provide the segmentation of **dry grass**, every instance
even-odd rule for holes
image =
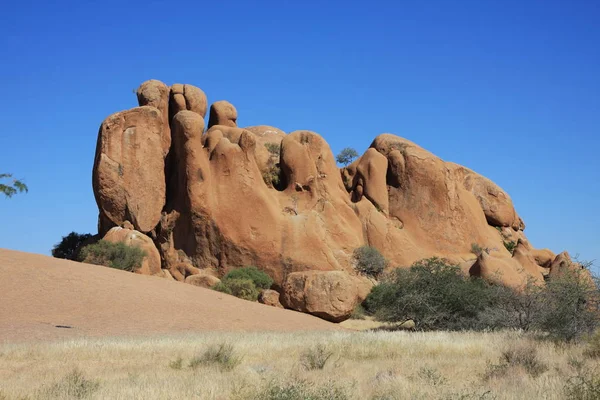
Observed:
[[[174,336],[157,338],[76,340],[57,343],[0,345],[0,399],[75,398],[110,399],[379,399],[564,399],[566,381],[585,365],[591,365],[596,361],[586,358],[584,345],[556,345],[550,342],[538,342],[520,333],[381,332],[237,333],[209,333],[190,336]],[[534,352],[537,361],[547,367],[538,374],[527,373],[526,368],[508,363],[502,374],[488,374],[489,368],[501,362],[507,350],[517,348]],[[322,369],[305,368],[302,364],[303,356],[317,345],[329,356]],[[228,344],[226,357],[207,357],[215,349],[223,349],[223,343]],[[217,361],[193,363],[198,356]]]

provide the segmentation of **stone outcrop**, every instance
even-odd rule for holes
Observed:
[[[177,281],[204,282],[207,278],[194,277],[208,270],[215,271],[215,279],[238,267],[256,265],[271,276],[285,306],[335,321],[343,320],[368,293],[373,283],[356,275],[353,266],[353,250],[365,244],[376,247],[389,261],[390,268],[408,266],[420,259],[435,256],[446,258],[460,265],[465,272],[519,288],[528,283],[543,284],[544,277],[559,269],[560,257],[547,250],[537,250],[531,247],[524,234],[525,224],[516,211],[509,195],[490,180],[465,167],[445,161],[406,139],[390,134],[379,134],[361,157],[345,168],[338,168],[329,145],[318,133],[303,130],[289,133],[267,125],[239,127],[237,109],[225,100],[212,103],[206,124],[207,100],[202,90],[191,85],[177,83],[169,88],[160,81],[147,81],[136,91],[140,106],[108,117],[101,125],[93,174],[93,186],[99,210],[99,230],[101,235],[128,221],[154,244],[160,256],[161,267]],[[472,244],[488,250],[477,255],[472,253]],[[513,252],[504,246],[514,241]]]

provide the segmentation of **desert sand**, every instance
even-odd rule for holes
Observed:
[[[182,283],[152,276],[146,276],[94,265],[79,263],[36,254],[0,249],[0,342],[46,341],[85,337],[154,335],[172,333],[190,333],[202,331],[284,331],[333,330],[341,329],[336,325],[306,314],[276,308],[238,299],[232,296]]]

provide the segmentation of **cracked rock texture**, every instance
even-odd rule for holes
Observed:
[[[339,169],[328,143],[318,133],[302,130],[289,133],[267,125],[239,128],[237,109],[227,101],[217,101],[210,106],[209,120],[206,124],[207,102],[204,92],[193,85],[177,84],[169,87],[158,80],[143,82],[137,92],[140,107],[112,114],[100,126],[93,172],[93,187],[99,210],[99,232],[103,237],[112,227],[129,226],[150,238],[159,253],[164,276],[187,282],[203,280],[189,277],[210,269],[213,282],[233,268],[254,265],[270,275],[285,307],[313,314],[332,321],[343,321],[368,293],[373,283],[355,274],[353,251],[363,245],[375,246],[389,261],[390,268],[409,266],[419,259],[438,256],[459,264],[465,272],[518,288],[531,281],[543,284],[544,276],[560,269],[561,262],[569,257],[561,254],[559,259],[549,250],[534,250],[524,235],[524,223],[517,213],[509,195],[490,180],[462,166],[445,161],[406,139],[390,134],[378,135],[364,154],[350,165]],[[478,255],[471,253],[473,243],[489,250]],[[515,249],[511,255],[503,243],[515,242]],[[146,273],[161,275],[156,269],[148,267]]]

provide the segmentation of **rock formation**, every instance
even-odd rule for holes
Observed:
[[[236,108],[225,100],[212,103],[206,125],[207,101],[203,91],[189,84],[168,86],[156,80],[144,82],[137,91],[139,107],[116,113],[105,120],[100,127],[93,173],[93,187],[99,210],[99,234],[110,235],[111,228],[129,226],[148,238],[160,253],[161,268],[176,280],[209,287],[231,269],[255,264],[273,278],[284,306],[341,322],[368,293],[372,283],[354,272],[353,250],[365,244],[376,247],[389,261],[390,268],[411,265],[414,261],[433,256],[444,257],[462,266],[466,272],[518,288],[530,282],[543,285],[544,278],[562,262],[551,251],[532,249],[524,234],[525,227],[508,194],[490,180],[460,165],[444,161],[410,141],[391,134],[378,135],[364,154],[349,166],[339,169],[327,141],[312,131],[285,132],[267,125],[239,128]],[[153,260],[142,272],[159,275]],[[477,255],[472,253],[473,243],[486,250]],[[512,254],[504,243],[513,243]]]

